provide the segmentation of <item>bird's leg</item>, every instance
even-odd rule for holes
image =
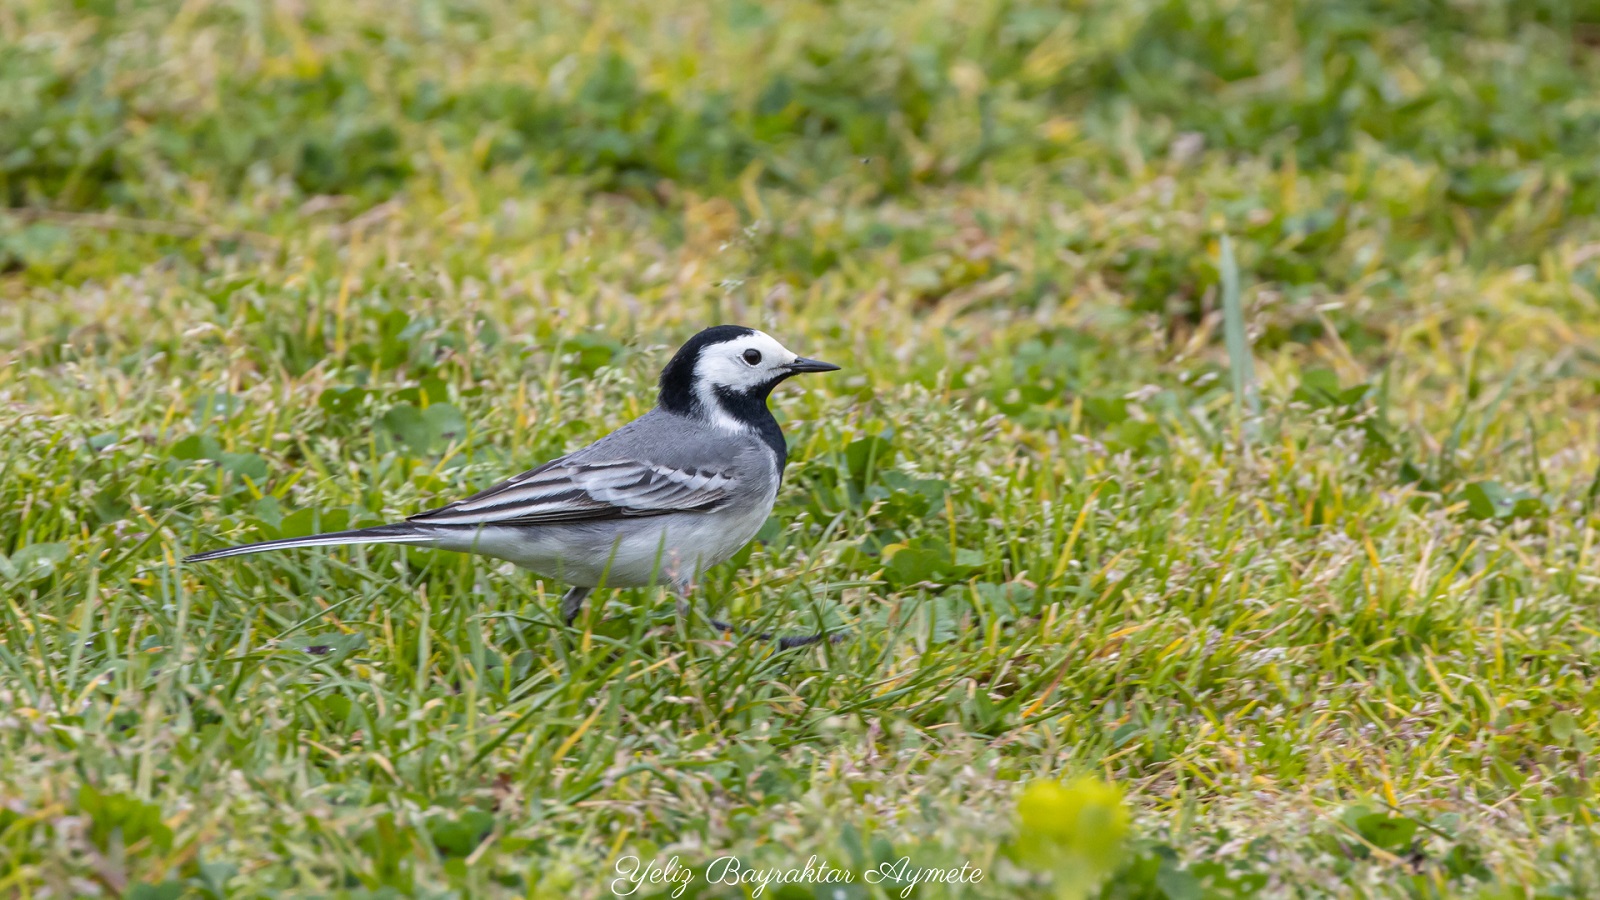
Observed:
[[[687,599],[694,589],[694,583],[686,580],[674,579],[670,584],[670,589],[677,599],[677,613],[687,624],[690,619],[691,607]],[[723,632],[738,631],[735,627],[728,623],[709,618],[709,622],[716,629]]]
[[[568,589],[563,595],[560,602],[560,611],[566,625],[571,626],[578,615],[586,598],[593,592],[593,588],[574,586]]]

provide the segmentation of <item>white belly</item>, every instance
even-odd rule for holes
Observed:
[[[476,532],[440,537],[437,547],[472,552],[504,560],[547,577],[580,587],[632,587],[671,583],[694,583],[704,570],[729,559],[753,538],[770,516],[772,498],[744,514],[714,513],[677,513],[661,516],[558,525],[512,527],[487,525]]]

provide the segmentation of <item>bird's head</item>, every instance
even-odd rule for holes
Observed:
[[[719,325],[701,331],[680,348],[661,372],[659,405],[668,411],[716,418],[720,415],[739,420],[758,406],[764,411],[766,398],[775,386],[791,376],[804,373],[836,371],[839,366],[799,356],[765,333],[741,326]]]

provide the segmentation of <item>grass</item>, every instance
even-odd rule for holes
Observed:
[[[0,9],[0,599],[0,893],[9,896],[608,896],[630,857],[693,867],[695,897],[754,894],[704,877],[717,857],[787,869],[815,855],[858,876],[847,886],[770,886],[762,896],[897,897],[905,885],[862,878],[882,863],[981,867],[979,884],[917,884],[911,896],[1238,896],[1573,897],[1596,891],[1596,495],[1600,488],[1598,15],[1580,3],[1436,2],[834,3],[279,3],[20,0]],[[779,630],[846,629],[849,641],[786,653],[680,622],[655,590],[600,596],[576,630],[558,626],[555,585],[483,560],[390,547],[293,552],[184,567],[178,557],[227,542],[378,523],[462,494],[599,436],[649,407],[653,376],[677,341],[718,320],[753,324],[848,371],[787,386],[773,399],[792,446],[780,507],[758,543],[706,581],[700,608]],[[1062,821],[1123,802],[1132,825],[1076,830]]]

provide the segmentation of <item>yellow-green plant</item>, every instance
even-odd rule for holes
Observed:
[[[1089,895],[1125,858],[1130,827],[1129,814],[1117,785],[1092,777],[1082,777],[1065,784],[1052,780],[1034,781],[1023,790],[1017,802],[1018,831],[1012,847],[1014,858],[1028,869],[1050,874],[1055,895],[1062,900],[1079,900]]]

